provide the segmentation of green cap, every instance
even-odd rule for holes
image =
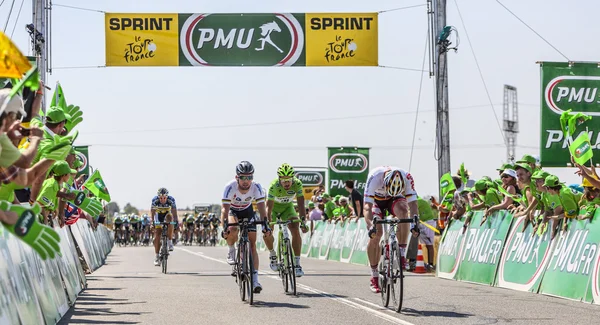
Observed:
[[[330,195],[327,193],[323,193],[322,196],[322,198],[330,198]]]
[[[341,196],[342,195],[336,195],[334,199],[335,201],[339,201],[339,200]]]
[[[315,203],[311,201],[309,201],[308,206],[310,208],[311,208],[315,207]]]
[[[533,179],[546,179],[550,174],[548,172],[541,170],[536,170],[531,177]]]
[[[516,161],[517,164],[522,163],[530,163],[534,164],[536,163],[536,159],[532,156],[527,154],[521,158],[521,160]]]
[[[501,168],[495,169],[498,171],[503,171],[507,169],[514,169],[514,165],[506,163],[502,165]]]
[[[516,170],[520,168],[527,170],[530,173],[532,173],[532,169],[531,166],[526,163],[517,163],[515,166],[515,170]]]
[[[82,163],[79,159],[75,159],[73,163],[73,168],[78,168],[82,166],[83,166],[83,161]]]
[[[75,174],[78,172],[75,170],[70,168],[67,162],[65,161],[58,161],[53,165],[52,170],[55,176],[62,176],[68,174]]]
[[[491,183],[492,179],[488,176],[484,176],[480,179],[490,181]]]
[[[59,123],[68,119],[66,114],[64,113],[62,109],[56,106],[51,106],[46,112],[47,121],[53,123]]]
[[[485,190],[488,185],[488,181],[484,179],[481,179],[474,183],[475,190],[480,191],[481,191]]]
[[[560,185],[560,182],[557,176],[553,175],[550,175],[546,177],[544,184],[544,186],[551,187],[555,187]]]

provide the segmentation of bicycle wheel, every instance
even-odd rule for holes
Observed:
[[[162,256],[161,260],[162,266],[162,273],[167,274],[167,268],[168,252],[166,238],[165,236],[163,239],[162,249],[161,247],[162,252]]]
[[[293,295],[297,295],[296,285],[295,266],[293,252],[291,242],[287,239],[286,244],[287,268],[287,276],[289,284],[289,288],[291,289]]]
[[[378,281],[381,292],[382,305],[385,307],[388,307],[390,299],[391,282],[390,273],[391,275],[390,266],[390,260],[386,257],[390,255],[385,246],[380,247],[382,253],[378,265]]]
[[[249,303],[251,305],[253,305],[254,286],[253,277],[254,272],[253,259],[252,253],[249,244],[246,244],[246,249],[245,247],[246,253],[248,258],[246,259],[247,265],[247,269],[249,272],[246,277],[248,293]]]
[[[401,311],[403,302],[403,277],[404,279],[401,255],[400,250],[397,243],[390,247],[390,257],[391,259],[389,264],[392,269],[390,273],[392,277],[391,281],[392,283],[391,288],[395,311],[399,313]]]
[[[238,246],[237,259],[235,264],[237,275],[237,280],[239,288],[240,293],[240,297],[242,301],[246,301],[246,286],[247,282],[245,280],[245,246],[243,243]]]

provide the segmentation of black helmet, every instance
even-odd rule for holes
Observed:
[[[162,187],[158,189],[157,194],[160,195],[168,195],[169,193],[167,189],[163,187]]]
[[[236,167],[236,173],[237,175],[244,174],[253,174],[254,172],[254,168],[252,164],[250,162],[246,161],[241,161]]]

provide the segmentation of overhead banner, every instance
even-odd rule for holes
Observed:
[[[540,162],[543,167],[566,167],[571,161],[568,141],[572,142],[581,132],[576,132],[572,138],[565,138],[560,125],[560,117],[561,113],[570,109],[575,113],[581,112],[594,118],[586,124],[589,128],[592,149],[596,149],[600,139],[597,132],[600,128],[600,91],[600,69],[598,63],[564,62],[541,62],[541,124]]]
[[[326,169],[324,167],[322,170],[310,169],[301,169],[295,168],[295,177],[302,181],[303,187],[303,193],[305,200],[310,200],[313,195],[313,191],[321,185],[325,186],[325,173]]]
[[[105,13],[106,66],[374,66],[378,66],[378,13],[263,13],[241,14],[181,14]]]
[[[345,182],[348,180],[354,180],[355,188],[364,193],[366,185],[369,169],[369,148],[356,148],[352,147],[348,148],[342,147],[330,148],[328,150],[328,167],[329,183],[327,187],[328,192],[331,196],[340,195],[348,196],[348,193],[345,189]]]
[[[81,166],[76,169],[77,171],[77,176],[82,175],[80,174],[85,174],[89,176],[89,157],[88,146],[74,146],[73,148],[77,151],[76,158],[77,159],[81,162]]]

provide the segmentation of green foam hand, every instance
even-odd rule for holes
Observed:
[[[82,115],[83,115],[82,111],[81,111],[79,106],[71,105],[69,105],[66,110],[66,112],[71,118],[65,125],[66,128],[69,132],[73,130],[75,126],[76,126],[83,121]]]
[[[82,191],[75,190],[70,192],[75,194],[75,199],[68,201],[72,203],[95,218],[99,216],[103,209],[102,203],[92,198],[87,197],[86,193]]]
[[[68,137],[55,136],[51,141],[47,139],[40,142],[39,148],[38,150],[42,153],[42,157],[45,158],[58,161],[62,161],[66,159],[71,150],[72,139]]]
[[[14,205],[7,202],[2,202],[0,209],[16,213],[19,217],[15,225],[4,224],[7,230],[34,249],[44,261],[49,258],[53,259],[57,254],[60,255],[60,245],[59,247],[60,238],[57,232],[50,227],[39,223],[37,216],[41,211],[41,207],[35,203],[33,206],[27,204],[21,205]]]

